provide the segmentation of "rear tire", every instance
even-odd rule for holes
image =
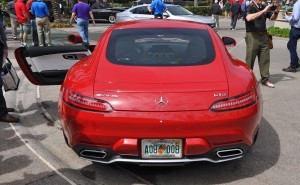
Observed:
[[[63,134],[66,144],[70,147],[68,143],[68,140],[64,132],[63,133]]]
[[[114,15],[110,15],[108,18],[108,21],[113,24],[114,22],[115,24],[115,19],[116,19]]]

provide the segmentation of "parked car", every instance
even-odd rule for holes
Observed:
[[[181,0],[161,0],[166,4],[174,4],[184,6],[187,4],[185,1]],[[136,0],[135,2],[134,0],[134,5],[150,4],[151,4],[152,0]]]
[[[164,12],[164,16],[166,19],[177,20],[182,20],[193,21],[207,24],[211,26],[211,27],[215,27],[215,22],[211,17],[207,17],[198,15],[195,15],[191,12],[179,5],[167,4],[166,3],[168,11]],[[135,6],[117,14],[117,18],[115,22],[117,23],[122,22],[135,20],[150,19],[154,18],[154,16],[149,12],[147,6],[148,8],[149,4],[145,4],[141,5]]]
[[[24,47],[16,49],[15,56],[20,67],[28,79],[35,85],[61,85],[58,103],[58,109],[64,136],[68,145],[82,158],[102,163],[126,162],[135,163],[186,163],[196,161],[207,161],[216,163],[233,160],[243,157],[255,142],[258,133],[262,112],[262,98],[259,85],[251,69],[243,62],[231,56],[225,46],[236,46],[236,41],[231,37],[220,37],[212,28],[204,24],[188,21],[164,20],[152,19],[126,22],[112,25],[101,37],[93,51],[81,46]]]
[[[95,3],[91,5],[91,6],[95,21],[103,21],[103,20],[111,22],[109,23],[114,23],[116,18],[116,13],[121,12],[127,9],[126,7],[113,7],[108,3]],[[77,21],[77,17],[75,17],[75,21]]]

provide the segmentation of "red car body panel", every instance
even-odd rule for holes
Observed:
[[[140,160],[141,152],[141,139],[183,139],[183,156],[205,154],[219,147],[232,147],[241,144],[251,147],[257,133],[262,113],[262,101],[259,87],[252,71],[242,62],[231,57],[217,34],[207,25],[188,22],[167,21],[151,20],[149,21],[141,21],[127,22],[114,25],[103,34],[91,56],[75,64],[69,71],[62,86],[59,101],[59,112],[64,132],[69,146],[73,148],[80,146],[94,147],[112,151],[118,155],[125,155],[136,156]],[[207,65],[195,66],[159,67],[126,66],[113,64],[109,62],[105,55],[110,35],[114,29],[137,29],[141,27],[146,28],[162,27],[167,28],[185,28],[208,29],[216,50],[216,56],[214,61]],[[85,110],[71,106],[62,99],[65,88],[79,93],[84,96],[103,100],[109,103],[113,108],[113,112],[98,112]],[[215,102],[236,96],[254,89],[257,94],[257,103],[243,109],[221,112],[216,112],[209,109]],[[167,96],[169,100],[168,105],[162,109],[155,107],[155,99],[160,96]],[[222,94],[222,96],[215,96],[215,94]],[[104,162],[97,159],[92,159],[100,162]],[[80,151],[76,151],[79,155]]]

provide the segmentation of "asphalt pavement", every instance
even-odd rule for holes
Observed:
[[[5,94],[8,106],[13,107],[17,110],[14,114],[20,117],[22,123],[14,124],[0,123],[0,137],[2,141],[0,145],[0,184],[93,184],[170,184],[174,185],[191,184],[277,184],[299,184],[300,174],[300,157],[298,153],[300,149],[300,110],[300,101],[299,97],[300,87],[300,72],[294,73],[286,73],[281,70],[289,65],[289,53],[286,47],[288,39],[284,38],[273,37],[274,47],[271,51],[270,79],[276,86],[273,90],[261,85],[264,105],[263,115],[257,142],[254,148],[242,159],[221,164],[201,163],[195,163],[181,167],[139,167],[125,164],[109,166],[94,164],[88,161],[80,159],[64,143],[57,113],[57,101],[60,86],[34,86],[26,79],[18,67],[13,54],[14,49],[20,46],[19,41],[14,41],[8,31],[9,57],[18,71],[21,81],[19,90],[15,92],[9,92]],[[234,57],[245,60],[245,27],[243,21],[238,21],[236,30],[230,31],[230,20],[222,18],[220,22],[220,28],[218,32],[221,37],[226,35],[235,38],[238,46],[226,48]],[[52,29],[52,38],[55,45],[68,45],[66,38],[69,33],[77,33],[76,27],[61,29]],[[106,24],[98,24],[94,27],[90,27],[90,38],[92,44],[96,43],[100,36],[110,25]],[[255,77],[260,78],[257,62],[254,69]],[[267,24],[272,25],[272,21]]]

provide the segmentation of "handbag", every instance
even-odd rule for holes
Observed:
[[[269,49],[273,49],[273,40],[272,42],[273,38],[272,40],[272,35],[268,34],[268,39]]]
[[[19,89],[18,88],[20,80],[12,64],[8,58],[4,58],[3,60],[4,62],[2,68],[1,74],[1,78],[3,82],[3,86],[5,91],[15,90]]]

